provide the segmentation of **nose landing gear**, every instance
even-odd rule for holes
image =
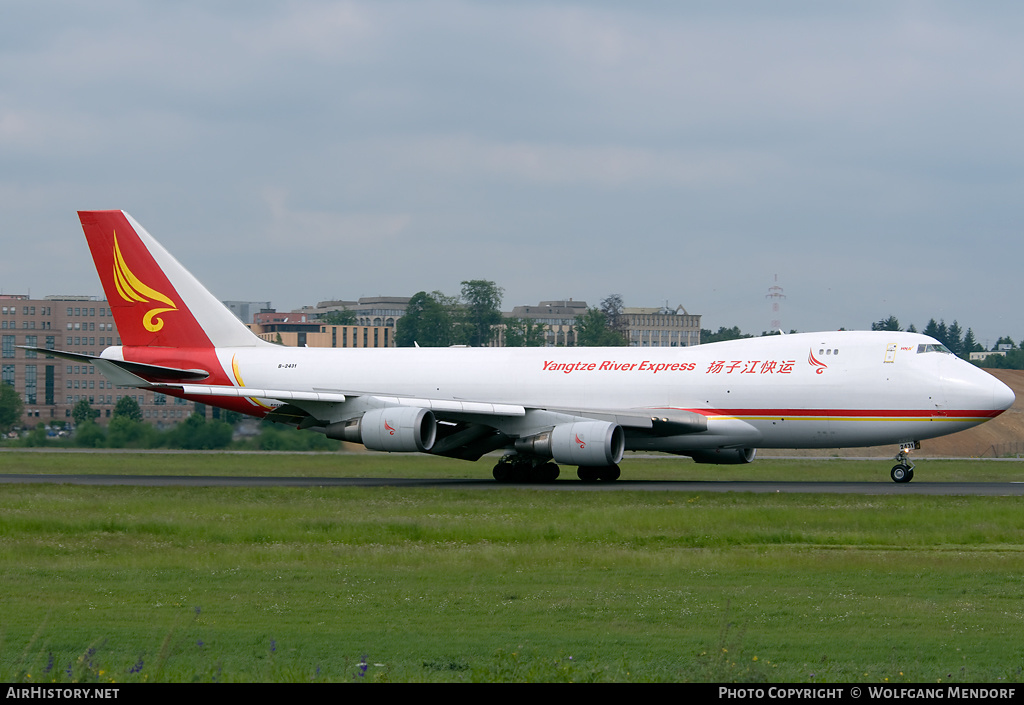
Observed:
[[[892,468],[890,475],[893,481],[899,483],[904,483],[909,482],[913,479],[914,473],[914,464],[909,460],[909,452],[920,448],[920,442],[914,442],[901,444],[899,452],[895,458],[899,463]]]

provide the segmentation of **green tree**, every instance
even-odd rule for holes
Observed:
[[[113,448],[123,448],[127,447],[138,448],[156,447],[160,445],[162,435],[149,424],[143,421],[143,415],[138,403],[133,396],[123,396],[116,403],[111,420],[107,429],[107,446]]]
[[[505,318],[505,347],[541,347],[545,345],[545,335],[544,324],[540,321],[522,318]]]
[[[113,418],[125,418],[130,421],[139,422],[143,422],[143,415],[138,403],[134,397],[130,396],[122,396],[117,402],[113,411]]]
[[[957,355],[963,355],[963,332],[957,321],[956,319],[947,327],[945,340],[942,341],[950,351]]]
[[[1024,349],[1016,348],[1011,350],[1007,351],[1005,355],[990,355],[979,363],[980,367],[1002,369],[1024,369]]]
[[[23,411],[23,403],[21,398],[13,386],[7,383],[0,382],[0,433],[9,431],[11,427],[18,423],[21,418]]]
[[[328,325],[355,325],[357,322],[357,317],[354,311],[345,309],[330,311],[322,315],[320,321]]]
[[[931,337],[943,343],[947,335],[947,329],[944,321],[936,323],[935,319],[930,319],[922,333],[927,336]]]
[[[99,426],[91,418],[83,421],[76,426],[74,434],[74,442],[77,446],[89,448],[102,448],[106,446],[106,433],[103,427]]]
[[[937,324],[935,319],[930,319],[928,324],[923,331],[923,334],[934,338],[943,344],[953,353],[959,355],[963,353],[962,329],[955,319],[952,324],[948,325],[941,319]]]
[[[469,345],[475,347],[488,346],[493,336],[493,328],[503,322],[500,310],[504,290],[492,281],[482,280],[461,281],[462,315],[462,322],[465,332],[464,337]]]
[[[752,335],[742,333],[738,327],[726,328],[724,326],[719,328],[717,332],[713,333],[709,330],[705,329],[701,329],[701,344],[706,343],[726,341],[753,337]]]
[[[211,407],[211,419],[223,421],[233,426],[247,417],[244,413],[218,407]]]
[[[623,314],[624,306],[622,297],[618,294],[610,294],[600,303],[600,309],[605,316],[606,324],[608,329],[621,335],[624,339],[627,338],[626,329],[627,320]]]
[[[157,432],[148,424],[133,419],[127,415],[115,415],[108,425],[106,443],[107,447],[114,448],[139,448],[154,447],[160,444],[156,439]]]
[[[872,331],[903,331],[896,316],[890,315],[888,318],[879,320],[878,322],[872,323],[871,328]]]
[[[436,291],[431,294],[422,291],[413,295],[408,303],[405,314],[397,320],[395,336],[396,347],[410,347],[417,345],[424,347],[443,347],[456,344],[457,336],[453,320],[452,311],[455,301]]]
[[[196,450],[213,450],[223,448],[230,444],[233,433],[231,425],[221,421],[207,421],[200,413],[193,413],[167,433],[165,438],[169,447]]]
[[[281,451],[337,451],[345,446],[343,442],[326,438],[323,434],[307,431],[299,431],[289,426],[283,426],[270,422],[264,422],[260,428],[259,435],[251,441],[254,447],[260,450]]]
[[[590,308],[586,313],[578,317],[576,321],[576,345],[584,347],[613,346],[627,346],[627,340],[622,334],[609,328],[606,314],[598,308]]]
[[[423,291],[414,294],[407,305],[405,313],[396,323],[395,342],[397,347],[439,347],[463,344],[474,346],[487,346],[494,336],[494,327],[503,323],[500,307],[503,290],[493,282],[485,280],[468,280],[462,282],[461,298],[447,296],[438,290],[430,293]]]
[[[77,426],[87,422],[94,421],[100,414],[99,410],[93,409],[87,398],[83,397],[75,404],[72,410],[72,418]]]
[[[47,446],[49,441],[47,433],[46,424],[42,423],[38,423],[35,428],[30,431],[22,440],[25,447],[43,447]]]
[[[982,352],[984,347],[977,342],[972,329],[968,328],[967,332],[964,334],[961,356],[968,359],[971,352]]]

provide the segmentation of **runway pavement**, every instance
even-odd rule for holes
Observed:
[[[585,482],[569,479],[546,483],[499,483],[489,479],[329,478],[198,476],[186,476],[22,474],[0,474],[0,484],[60,484],[106,486],[175,487],[362,487],[448,488],[457,489],[504,490],[523,488],[553,491],[647,491],[672,492],[818,493],[877,495],[1008,496],[1024,496],[1024,483],[998,482],[930,482],[920,481],[901,484],[890,482],[707,481],[641,481]]]

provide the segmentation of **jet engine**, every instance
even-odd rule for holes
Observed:
[[[608,466],[617,464],[621,460],[625,446],[625,435],[623,429],[617,424],[600,421],[581,421],[557,425],[549,431],[533,436],[516,440],[515,447],[518,452],[553,458],[556,463],[583,466]]]
[[[734,449],[720,449],[693,451],[687,453],[696,463],[709,464],[747,464],[754,460],[756,453],[756,449],[750,448]]]
[[[351,442],[362,443],[367,449],[394,452],[428,452],[435,442],[437,429],[436,421],[432,412],[426,409],[414,407],[396,407],[369,410],[360,418],[335,423],[328,426],[326,430],[327,437]]]

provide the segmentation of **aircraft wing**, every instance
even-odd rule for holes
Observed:
[[[545,410],[591,419],[607,421],[622,426],[628,434],[632,431],[643,432],[649,435],[665,436],[707,431],[707,417],[699,413],[677,409],[650,408],[646,409],[612,410],[590,409],[547,409]]]
[[[300,429],[318,428],[330,437],[361,443],[376,450],[399,450],[413,448],[433,454],[474,461],[486,453],[524,443],[531,447],[551,442],[554,427],[573,428],[580,434],[601,434],[616,428],[623,438],[669,436],[707,431],[707,417],[693,412],[674,409],[620,409],[546,408],[476,401],[443,400],[415,397],[384,396],[362,392],[349,393],[345,404],[296,399],[268,413],[267,419],[295,425]],[[422,441],[410,436],[407,445],[392,447],[367,439],[363,430],[375,424],[382,426],[389,416],[393,427],[402,422],[408,428],[422,428],[423,412],[429,412],[432,418],[431,444],[427,450]]]
[[[666,408],[615,409],[535,407],[475,400],[436,399],[413,396],[383,395],[361,390],[259,388],[195,383],[210,376],[207,370],[174,368],[105,358],[78,353],[30,348],[39,352],[65,359],[93,364],[111,381],[120,386],[140,388],[188,397],[231,397],[249,400],[265,408],[267,420],[293,425],[300,429],[319,429],[330,437],[367,444],[362,431],[364,416],[383,425],[384,415],[393,416],[397,412],[400,423],[411,424],[426,413],[430,415],[430,443],[422,449],[437,455],[474,460],[486,453],[518,443],[519,439],[542,438],[556,426],[583,422],[600,425],[605,428],[619,427],[625,437],[655,437],[699,433],[707,430],[707,418],[695,412]],[[424,444],[422,437],[408,441],[413,447]],[[377,449],[390,450],[386,443]]]

